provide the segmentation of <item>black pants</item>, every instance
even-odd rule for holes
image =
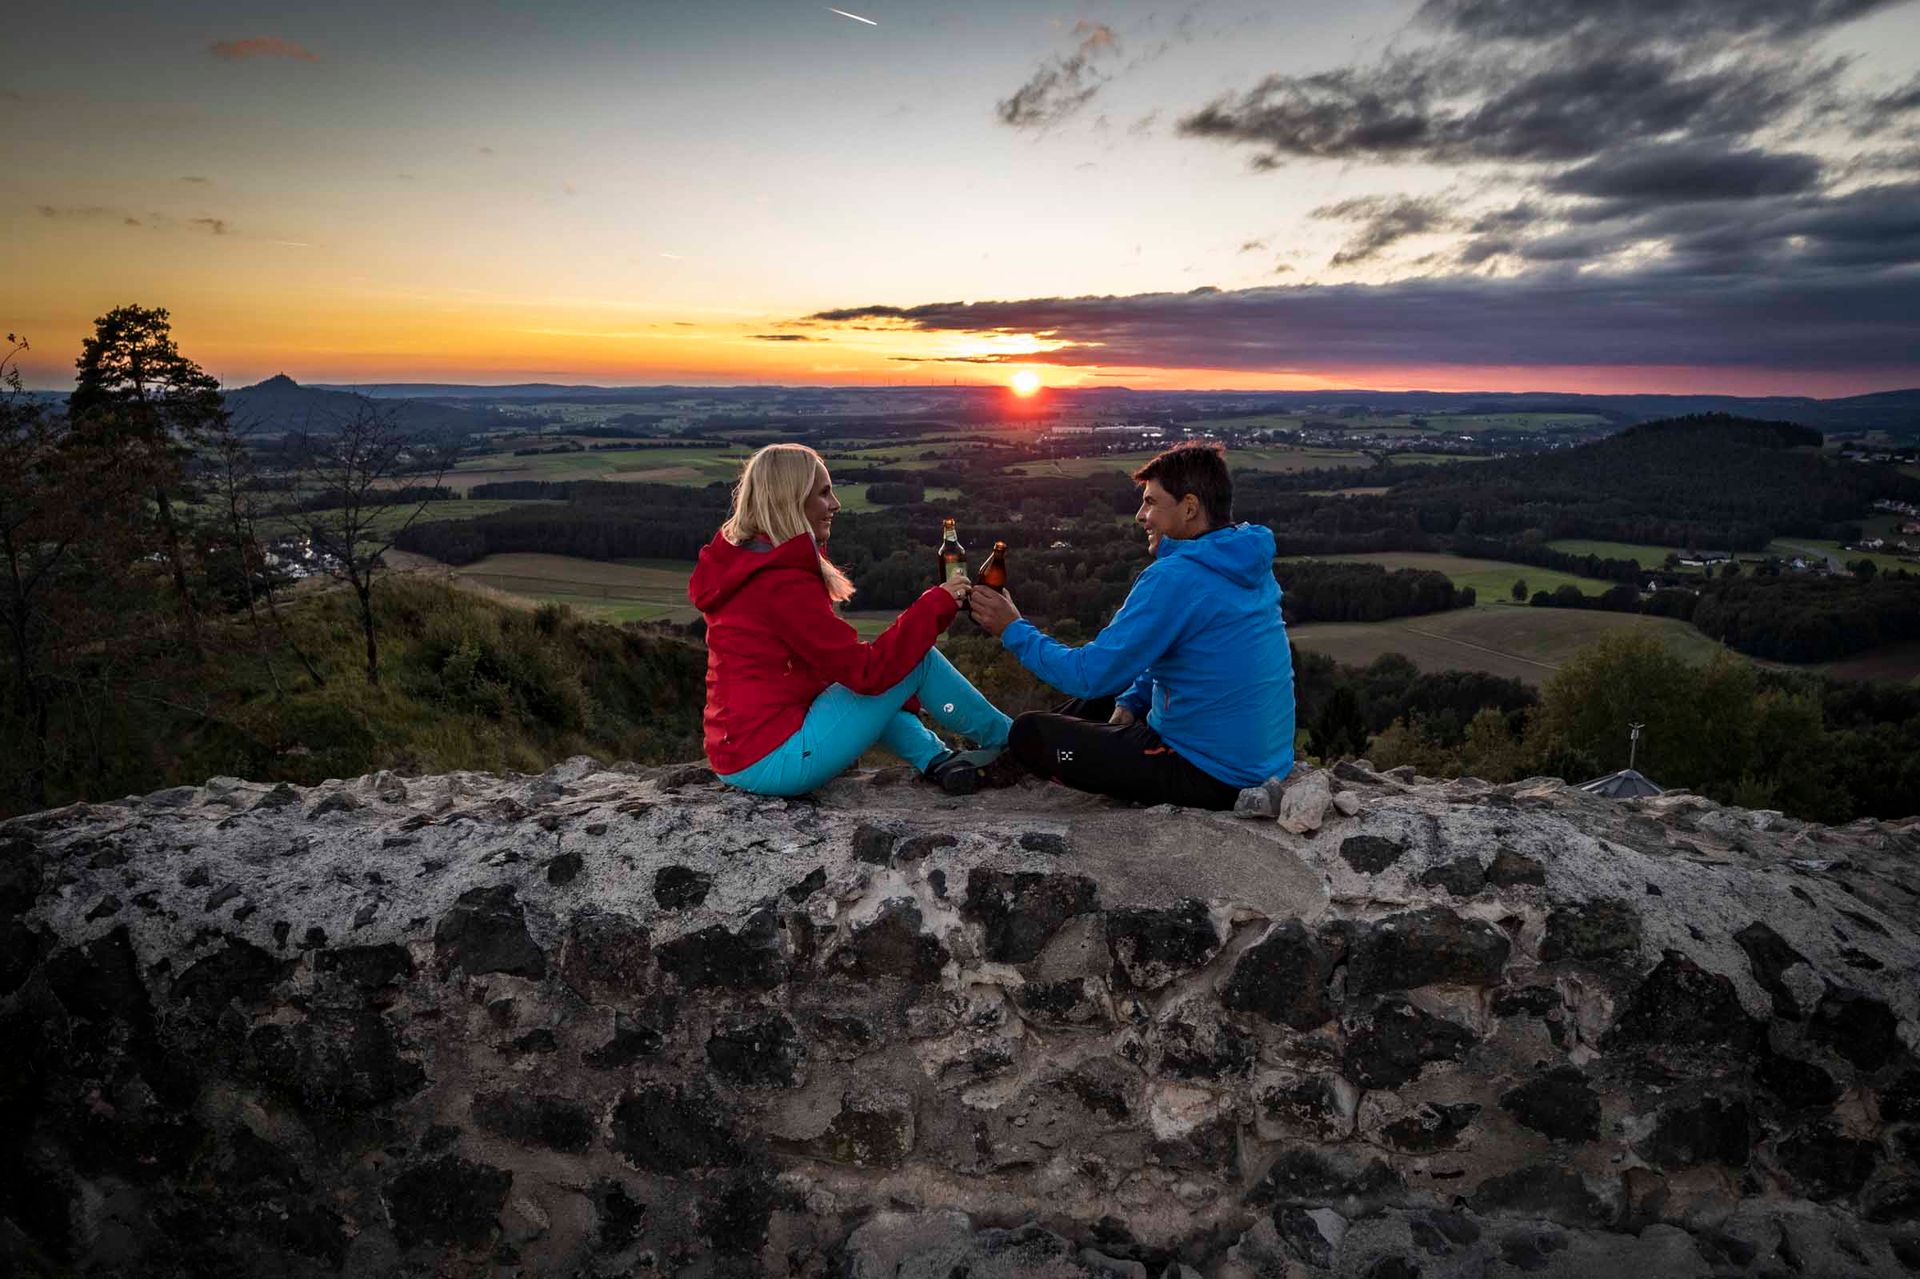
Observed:
[[[1142,718],[1124,727],[1106,723],[1114,709],[1114,698],[1070,700],[1053,712],[1022,713],[1013,720],[1008,747],[1030,772],[1076,789],[1149,805],[1168,803],[1192,808],[1231,810],[1240,789],[1218,780],[1175,753]]]

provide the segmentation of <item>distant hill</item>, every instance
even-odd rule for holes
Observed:
[[[1920,387],[1825,400],[1802,396],[1659,395],[1645,394],[1597,395],[1549,391],[1501,392],[1385,391],[1357,388],[1288,392],[1209,391],[1139,391],[1120,386],[1049,390],[1049,401],[1059,409],[1089,413],[1152,414],[1205,418],[1346,407],[1413,414],[1563,413],[1597,414],[1620,426],[1697,414],[1718,413],[1753,419],[1790,421],[1832,433],[1879,431],[1920,440]],[[502,386],[432,383],[388,383],[321,387],[377,399],[461,404],[558,402],[636,403],[695,398],[774,416],[802,401],[831,397],[840,413],[902,417],[930,413],[964,416],[980,406],[997,404],[1006,392],[997,386],[827,387],[761,386],[704,387],[671,385],[616,387],[579,384],[526,383]]]
[[[224,392],[225,401],[237,424],[252,427],[257,435],[273,435],[309,429],[321,430],[375,404],[371,397],[348,391],[303,386],[282,373],[255,385]],[[472,405],[447,405],[424,399],[382,400],[377,409],[392,418],[398,428],[410,438],[458,439],[480,431],[503,428],[510,423],[488,408]]]

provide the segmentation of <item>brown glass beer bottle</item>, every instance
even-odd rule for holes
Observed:
[[[1006,545],[1003,541],[996,541],[993,550],[981,567],[975,580],[978,584],[1004,592],[1007,582]]]

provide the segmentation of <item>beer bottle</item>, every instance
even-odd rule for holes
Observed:
[[[1006,549],[1004,541],[996,541],[993,550],[981,567],[975,580],[980,585],[987,586],[999,591],[1004,591],[1007,583]]]
[[[966,553],[957,537],[954,518],[946,518],[943,522],[942,539],[939,549],[939,572],[938,581],[943,584],[957,577],[965,576],[967,572]]]

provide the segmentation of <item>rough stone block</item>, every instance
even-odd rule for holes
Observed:
[[[424,1243],[448,1246],[474,1247],[488,1244],[498,1231],[498,1220],[514,1178],[507,1170],[450,1155],[406,1168],[381,1191],[396,1236],[406,1247]]]
[[[1179,976],[1210,961],[1223,943],[1205,903],[1189,897],[1166,909],[1128,908],[1110,911],[1107,916],[1107,942],[1114,961],[1135,988],[1147,990],[1159,989]]]
[[[515,889],[510,884],[472,889],[462,894],[455,904],[439,921],[434,936],[438,961],[445,968],[460,968],[469,973],[503,973],[537,979],[546,976],[546,957],[529,935]]]
[[[1574,1066],[1558,1066],[1504,1093],[1499,1103],[1522,1124],[1557,1141],[1568,1142],[1589,1142],[1598,1139],[1601,1114],[1601,1099],[1582,1072]]]
[[[1424,1012],[1402,999],[1388,998],[1366,1010],[1357,1010],[1348,1018],[1346,1045],[1341,1062],[1344,1075],[1362,1088],[1397,1088],[1417,1078],[1428,1063],[1460,1059],[1476,1039],[1470,1030]]]
[[[983,925],[985,933],[984,957],[995,962],[1024,963],[1037,957],[1046,943],[1067,919],[1099,909],[1095,883],[1085,876],[1002,871],[976,867],[968,873],[966,895],[961,908],[962,917]]]
[[[1271,925],[1264,937],[1240,955],[1221,994],[1221,1003],[1230,1009],[1254,1014],[1303,1032],[1325,1024],[1334,1015],[1327,988],[1335,956],[1296,919]]]
[[[1508,940],[1499,930],[1481,920],[1463,917],[1446,907],[1435,907],[1392,915],[1373,923],[1358,923],[1350,929],[1347,989],[1354,996],[1433,985],[1490,986],[1500,984],[1511,948]]]

